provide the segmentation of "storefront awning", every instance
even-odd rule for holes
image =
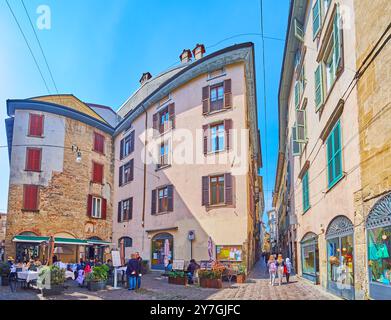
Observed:
[[[101,240],[87,240],[88,244],[95,245],[102,245],[106,246],[111,245],[111,242],[109,242]]]
[[[55,237],[54,240],[55,240],[55,244],[61,244],[78,245],[88,245],[88,244],[87,240],[78,239],[72,238],[59,238]]]
[[[36,236],[31,236],[17,235],[19,236],[14,236],[13,241],[14,242],[21,242],[36,243],[40,243],[45,241],[49,241],[50,237]]]
[[[106,241],[100,240],[87,240],[72,238],[66,238],[56,237],[54,238],[55,244],[74,245],[82,245],[86,246],[91,245],[101,245],[106,246],[111,245],[111,243]],[[46,242],[48,242],[51,238],[47,236],[32,236],[18,235],[13,237],[13,242],[37,243]]]

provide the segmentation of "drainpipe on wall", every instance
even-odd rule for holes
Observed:
[[[144,250],[144,240],[145,234],[144,230],[145,226],[145,218],[146,198],[146,183],[147,175],[146,177],[147,169],[146,161],[147,151],[147,137],[148,115],[144,105],[142,105],[145,115],[145,126],[144,145],[144,178],[143,197],[143,202],[142,217],[142,221],[141,225],[143,230],[142,237],[142,250]]]

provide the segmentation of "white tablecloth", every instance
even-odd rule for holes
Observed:
[[[75,277],[74,272],[70,271],[67,270],[65,273],[65,275],[66,279],[71,278],[73,280],[75,280]]]
[[[19,279],[23,279],[24,280],[28,283],[36,279],[37,281],[39,272],[37,271],[21,271],[23,272],[18,272],[17,275]]]

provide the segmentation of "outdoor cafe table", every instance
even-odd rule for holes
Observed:
[[[65,277],[66,279],[71,278],[73,280],[75,280],[75,276],[74,272],[66,270],[65,275]]]
[[[38,276],[39,272],[37,271],[22,271],[17,273],[18,278],[23,280],[27,283],[38,279]]]

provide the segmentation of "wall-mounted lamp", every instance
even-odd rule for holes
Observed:
[[[82,158],[81,150],[80,150],[78,146],[74,145],[72,145],[72,151],[76,153],[76,162],[79,163],[81,162]]]

